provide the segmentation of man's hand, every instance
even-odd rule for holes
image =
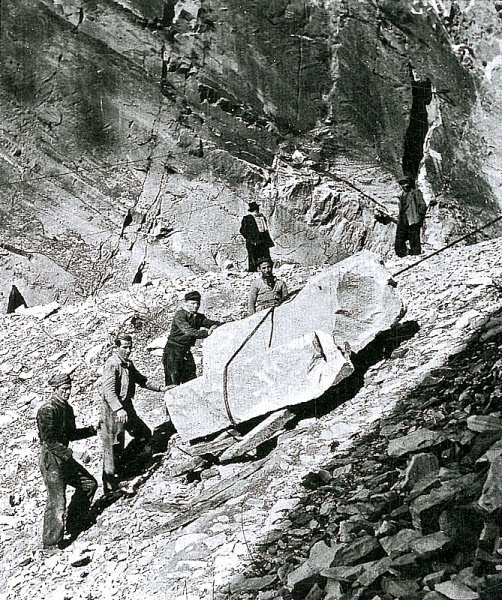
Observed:
[[[208,336],[211,335],[214,330],[219,326],[216,325],[214,325],[210,327],[208,331]]]
[[[119,409],[115,414],[116,421],[119,423],[125,424],[127,421],[127,414],[125,410],[121,409]]]
[[[165,392],[173,388],[178,387],[175,385],[165,385],[160,387],[159,392]]]

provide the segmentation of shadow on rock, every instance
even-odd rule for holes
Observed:
[[[140,487],[155,473],[162,463],[163,455],[167,450],[170,439],[176,431],[171,421],[166,421],[155,428],[150,443],[151,453],[142,458],[129,462],[121,471],[121,485],[118,489],[104,495],[97,499],[92,506],[87,520],[81,524],[79,531],[75,531],[69,539],[65,541],[65,547],[71,544],[82,533],[96,524],[97,519],[103,512],[122,498],[134,496]]]
[[[320,397],[312,401],[292,407],[292,411],[297,415],[299,419],[324,416],[354,397],[364,385],[364,376],[368,369],[380,361],[393,356],[398,357],[400,345],[414,336],[420,330],[417,321],[405,321],[386,331],[379,333],[374,340],[358,353],[350,356],[355,369],[352,374],[337,385],[329,389]]]

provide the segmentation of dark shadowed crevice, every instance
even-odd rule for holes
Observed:
[[[172,26],[175,14],[175,7],[178,0],[169,0],[164,3],[162,22],[163,27],[168,27]]]
[[[143,275],[144,263],[141,263],[138,267],[138,268],[132,282],[133,286],[135,284],[139,284],[141,283],[143,279]]]
[[[13,285],[10,292],[8,301],[7,314],[14,313],[16,309],[22,306],[27,307],[27,303],[21,293],[15,285]]]
[[[128,211],[125,217],[123,222],[122,227],[120,234],[120,238],[122,238],[124,234],[125,230],[133,221],[132,212],[131,214],[131,209],[128,209]]]
[[[412,74],[411,82],[412,96],[412,103],[408,128],[405,135],[403,156],[402,161],[402,169],[405,176],[416,179],[424,152],[424,144],[429,125],[428,120],[427,107],[430,103],[432,99],[432,88],[431,81],[427,78],[423,80],[415,80]]]

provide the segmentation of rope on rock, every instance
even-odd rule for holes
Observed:
[[[230,421],[234,427],[238,425],[237,424],[232,414],[229,403],[228,396],[228,368],[231,363],[254,335],[270,315],[271,317],[271,328],[268,345],[270,347],[272,343],[274,328],[274,312],[275,306],[272,306],[266,313],[232,355],[225,365],[223,372],[223,394],[226,411]],[[285,297],[281,304],[289,301],[298,294],[301,288],[292,291]]]
[[[428,259],[441,253],[447,249],[466,239],[472,235],[478,233],[497,222],[502,220],[502,215],[476,229],[469,232],[460,238],[454,241],[426,256],[402,269],[392,275],[392,277],[396,277],[409,270],[410,270]]]
[[[273,331],[273,315],[275,307],[271,307],[265,314],[232,355],[225,365],[223,372],[223,393],[226,412],[229,419],[233,426],[238,426],[232,414],[229,403],[228,394],[228,369],[231,363],[254,335],[270,315],[272,316],[272,329],[270,337],[271,342]]]

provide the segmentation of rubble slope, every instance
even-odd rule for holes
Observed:
[[[292,429],[282,434],[268,454],[246,464],[239,460],[199,470],[197,477],[176,477],[172,471],[187,458],[187,448],[175,434],[151,470],[131,483],[130,494],[101,509],[96,523],[63,552],[47,558],[39,550],[45,492],[37,464],[38,450],[34,418],[37,405],[48,391],[45,383],[53,370],[75,366],[75,395],[73,400],[79,424],[96,422],[99,410],[99,369],[111,350],[111,339],[120,326],[132,330],[136,341],[134,357],[139,367],[160,381],[160,358],[146,352],[147,343],[167,328],[182,291],[195,286],[204,293],[206,313],[219,318],[239,318],[243,313],[251,275],[214,273],[136,285],[120,294],[99,295],[80,304],[40,310],[38,315],[3,315],[0,333],[0,438],[4,452],[0,505],[0,573],[4,600],[31,598],[189,598],[195,600],[233,597],[270,599],[296,593],[290,574],[306,560],[315,541],[342,544],[367,536],[376,548],[370,524],[348,531],[342,540],[340,522],[375,503],[393,501],[398,492],[390,490],[406,461],[384,454],[394,439],[421,429],[431,429],[448,438],[440,464],[450,470],[458,442],[461,446],[467,417],[477,415],[488,399],[478,397],[479,390],[469,382],[473,396],[456,402],[462,375],[447,361],[467,349],[474,336],[484,333],[490,361],[500,354],[500,288],[502,239],[453,248],[395,277],[408,306],[407,322],[419,324],[400,339],[387,339],[387,347],[374,347],[371,356],[359,357],[360,367],[353,388],[340,389],[302,408]],[[160,395],[141,390],[137,399],[138,411],[157,432],[167,418]],[[94,439],[73,443],[76,455],[98,477],[101,470],[99,441]],[[305,283],[309,269],[283,266],[282,273],[291,288]],[[436,383],[449,382],[432,402],[427,408],[424,398]],[[391,260],[386,264],[393,274],[410,264],[411,258]],[[314,579],[306,593],[317,584],[311,597],[323,597],[326,578]],[[200,511],[213,496],[228,485],[226,500]],[[328,489],[311,494],[305,492],[325,482]],[[381,473],[380,490],[368,488]],[[372,435],[361,445],[353,444],[368,433]],[[469,369],[469,355],[462,362],[460,368]],[[266,578],[249,584],[252,574]],[[437,570],[432,562],[426,562],[431,573]],[[373,516],[364,513],[364,524]]]

